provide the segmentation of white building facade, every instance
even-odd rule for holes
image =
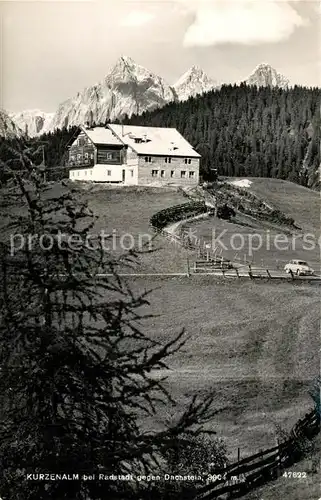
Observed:
[[[199,184],[200,156],[195,150],[182,136],[176,129],[170,128],[140,127],[136,126],[111,124],[105,127],[81,127],[81,131],[70,146],[68,163],[69,169],[69,178],[73,180],[114,183],[129,185],[181,185],[183,186]]]

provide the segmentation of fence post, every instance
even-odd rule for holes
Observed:
[[[190,277],[190,265],[188,257],[187,260],[187,277]]]
[[[235,267],[235,271],[238,278],[240,278],[238,269],[236,268]]]
[[[277,478],[279,478],[281,474],[281,459],[279,445],[280,445],[279,440],[277,437],[277,444],[278,448],[277,453]]]
[[[249,264],[249,272],[248,272],[250,279],[253,279],[253,276],[252,271],[251,264]]]
[[[238,446],[237,461],[237,466],[239,470],[239,465],[241,454],[240,449]],[[237,475],[238,479],[240,479],[239,475],[239,471],[238,469],[238,473]]]
[[[268,275],[268,278],[271,279],[271,275],[268,269],[266,271]]]

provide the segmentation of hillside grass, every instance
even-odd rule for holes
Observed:
[[[230,259],[245,263],[251,262],[256,265],[274,269],[282,269],[289,260],[295,258],[307,260],[318,273],[320,269],[320,247],[317,242],[320,235],[319,193],[286,181],[273,179],[249,178],[253,183],[248,190],[289,217],[293,217],[301,230],[293,232],[288,228],[267,222],[257,220],[245,215],[238,214],[232,223],[214,217],[186,225],[186,230],[205,241],[215,244],[214,238],[225,232],[221,239],[227,250],[218,245],[218,253]],[[90,186],[83,185],[83,198],[88,199],[89,205],[99,217],[94,230],[98,232],[103,230],[107,233],[117,234],[116,242],[112,247],[116,253],[120,253],[119,239],[126,234],[130,234],[134,238],[136,248],[142,248],[141,242],[154,241],[143,248],[144,253],[139,256],[134,267],[137,273],[183,273],[187,271],[187,260],[191,264],[197,257],[196,252],[181,247],[154,233],[149,223],[151,216],[162,209],[186,202],[187,198],[179,190],[171,188],[115,187],[94,184]],[[313,248],[307,250],[301,238],[294,238],[293,234],[305,234],[309,232],[313,235]],[[288,234],[288,240],[282,250],[274,246],[275,237]],[[253,238],[253,246],[257,244],[259,236],[263,243],[259,250],[249,251],[250,238]],[[236,251],[232,248],[230,239],[234,237]],[[238,250],[243,241],[239,238],[244,238],[244,245]],[[158,250],[149,254],[148,249]],[[124,242],[131,242],[128,238]]]
[[[292,259],[306,259],[318,274],[320,270],[320,194],[316,192],[290,182],[274,179],[248,178],[252,183],[249,188],[244,188],[244,192],[253,193],[272,207],[282,212],[287,216],[294,218],[296,224],[300,229],[290,228],[283,225],[255,219],[247,215],[238,213],[230,222],[213,217],[206,220],[196,221],[185,226],[186,231],[193,231],[196,236],[217,248],[217,253],[229,259],[244,262],[251,262],[255,265],[273,269],[283,269],[284,265]],[[226,178],[229,183],[240,178]],[[282,244],[281,240],[284,234],[287,238]],[[302,237],[308,238],[305,242]],[[252,240],[252,250],[250,246]]]
[[[84,190],[82,198],[88,200],[88,205],[99,218],[94,228],[94,232],[98,233],[103,230],[109,234],[113,233],[119,235],[115,239],[115,245],[111,243],[111,247],[116,255],[122,253],[120,238],[126,234],[134,237],[135,247],[140,252],[133,270],[128,269],[128,272],[149,273],[187,273],[187,259],[195,259],[195,253],[184,249],[179,245],[169,242],[165,237],[155,234],[150,224],[150,218],[160,210],[184,203],[189,200],[178,189],[132,187],[118,188],[110,188],[102,186],[93,186],[93,191]],[[128,236],[124,241],[125,245],[130,244]],[[140,245],[150,242],[145,246]]]
[[[300,472],[306,472],[306,477],[295,478],[285,477],[282,474],[279,479],[272,481],[242,497],[243,500],[274,500],[278,498],[283,498],[287,500],[320,500],[321,496],[321,466],[320,462],[321,452],[321,436],[320,434],[312,441],[315,447],[313,451],[312,457],[306,458],[285,471]],[[317,465],[316,469],[313,473],[312,459]]]
[[[145,288],[159,287],[151,295],[151,311],[156,316],[142,323],[142,328],[159,341],[166,342],[184,326],[190,338],[183,350],[172,359],[166,384],[178,402],[179,409],[183,411],[189,396],[214,390],[216,395],[215,404],[220,411],[212,425],[220,437],[224,437],[232,460],[237,457],[237,448],[241,448],[241,457],[275,445],[277,423],[287,430],[313,406],[308,393],[311,382],[319,373],[320,359],[320,300],[319,287],[304,284],[224,281],[210,277],[195,276],[191,279],[180,278],[158,281],[154,279],[129,279],[130,286],[138,292]],[[110,188],[95,186],[91,189],[86,188],[78,195],[80,199],[88,199],[89,205],[99,217],[94,232],[104,229],[108,234],[114,230],[120,235],[127,233],[136,236],[143,233],[154,235],[148,223],[151,216],[161,209],[186,202],[186,198],[176,190],[132,188]],[[306,220],[316,229],[316,199],[318,194],[290,183],[284,183],[291,199],[283,201],[283,182],[266,179],[254,179],[251,188],[257,191],[259,196],[294,218],[302,226]],[[157,237],[152,246],[158,251],[140,256],[139,272],[186,272],[186,258],[195,259],[195,254],[176,246],[163,237]],[[214,220],[219,228],[228,228],[231,234],[242,231],[247,234],[249,230],[265,230],[252,224],[257,222],[243,220],[238,224],[211,219],[193,224],[206,236]],[[173,411],[169,408],[160,408],[155,418],[141,423],[146,427],[158,427]],[[274,255],[269,250],[263,257],[267,263],[284,257],[278,253]],[[319,256],[315,254],[309,261],[316,262]]]
[[[221,410],[210,427],[225,438],[232,461],[237,457],[237,447],[241,448],[241,455],[245,456],[276,444],[276,423],[289,430],[313,405],[308,392],[311,382],[319,374],[320,288],[287,284],[221,282],[203,277],[196,277],[191,280],[187,278],[172,279],[156,283],[143,278],[128,282],[134,290],[148,289],[160,285],[150,296],[151,305],[149,310],[156,317],[143,322],[142,329],[161,342],[167,341],[184,327],[189,338],[185,347],[172,359],[166,385],[177,400],[182,412],[189,396],[215,390],[215,408]],[[143,425],[160,426],[163,419],[170,415],[171,409],[161,407],[153,420],[144,421]]]
[[[320,234],[320,193],[294,183],[284,180],[263,178],[247,177],[252,183],[250,187],[246,189],[268,202],[288,216],[294,218],[296,223],[306,232],[313,231]],[[229,180],[237,180],[237,178],[229,178]]]

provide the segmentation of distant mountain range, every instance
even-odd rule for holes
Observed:
[[[9,139],[22,136],[22,131],[14,122],[10,117],[5,111],[0,109],[0,137],[5,137],[3,138]]]
[[[22,130],[24,134],[28,135],[31,137],[44,133],[50,130],[50,126],[55,113],[47,113],[37,109],[32,110],[28,110],[18,113],[10,113],[9,115],[16,125],[16,126]]]
[[[164,79],[138,64],[131,57],[121,56],[104,80],[94,85],[84,89],[76,95],[61,103],[55,113],[46,113],[39,110],[28,110],[17,113],[12,113],[5,115],[9,117],[8,129],[12,128],[12,123],[16,124],[16,128],[31,137],[47,132],[75,125],[81,125],[88,121],[100,123],[121,118],[125,115],[140,114],[163,106],[172,101],[184,101],[191,97],[203,94],[214,89],[218,89],[222,86],[210,77],[198,66],[194,66],[181,76],[175,84],[169,85]],[[245,81],[248,85],[278,87],[285,88],[289,86],[289,81],[268,64],[259,64]],[[0,136],[4,127],[2,122]]]

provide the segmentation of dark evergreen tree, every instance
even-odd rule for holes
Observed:
[[[297,86],[292,89],[264,88],[249,87],[242,83],[240,86],[224,85],[220,90],[216,90],[180,103],[171,103],[163,108],[126,119],[125,123],[159,126],[176,127],[202,155],[201,168],[201,176],[207,181],[211,168],[217,168],[220,175],[237,176],[265,176],[291,180],[311,186],[316,185],[316,171],[320,162],[320,112],[319,107],[321,92],[319,88],[306,88]],[[307,169],[308,175],[302,174]]]
[[[244,84],[239,86],[225,85],[219,90],[215,90],[180,103],[172,102],[163,108],[130,117],[124,115],[120,121],[125,124],[174,127],[202,154],[201,175],[204,180],[209,180],[211,169],[216,168],[220,176],[265,176],[291,180],[310,186],[316,186],[319,181],[318,167],[320,163],[320,104],[321,90],[316,88],[295,87],[291,89],[265,88],[249,87]],[[63,164],[67,146],[77,131],[77,126],[46,134],[37,139],[27,140],[27,146],[37,149],[39,144],[44,145],[46,165],[49,169]],[[0,143],[0,154],[3,161],[11,158],[9,151],[4,151],[4,147],[11,143],[2,139]],[[42,152],[40,151],[36,160],[41,161]]]
[[[103,248],[103,241],[91,233],[95,218],[85,203],[77,202],[77,191],[71,193],[65,184],[45,185],[37,168],[22,149],[15,153],[28,175],[14,174],[15,185],[6,190],[5,225],[1,227],[0,318],[0,492],[2,500],[77,499],[104,500],[140,498],[143,493],[135,481],[88,481],[82,480],[68,481],[28,481],[27,473],[80,474],[137,474],[150,471],[160,471],[172,442],[182,434],[190,431],[192,436],[201,432],[203,424],[215,415],[212,394],[200,400],[194,398],[183,414],[159,431],[143,432],[140,423],[143,416],[153,417],[161,405],[176,405],[164,385],[164,378],[155,374],[166,369],[167,358],[175,353],[186,341],[183,331],[163,345],[138,326],[143,319],[142,306],[148,305],[148,293],[135,294],[119,276],[119,271],[136,257],[130,254],[117,260]],[[95,275],[102,270],[111,276],[98,281]],[[18,251],[10,238],[14,233],[20,242]]]

